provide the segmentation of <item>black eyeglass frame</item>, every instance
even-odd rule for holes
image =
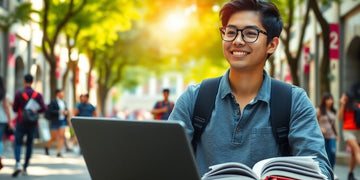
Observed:
[[[239,29],[234,26],[228,26],[224,27],[221,27],[219,28],[222,40],[227,42],[231,42],[235,40],[239,34],[238,32],[240,31],[241,33],[242,40],[247,43],[252,43],[256,42],[258,38],[260,33],[262,33],[267,36],[268,35],[267,32],[266,32],[262,30],[252,26],[243,28],[244,29]],[[256,39],[254,41],[250,41],[250,42],[245,40],[244,37],[243,31],[247,29],[249,29],[256,30],[258,33]],[[225,29],[228,28],[232,28],[236,29],[236,34],[232,40],[226,40],[223,38],[225,34]]]

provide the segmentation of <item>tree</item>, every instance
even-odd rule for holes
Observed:
[[[14,11],[12,11],[5,15],[1,14],[0,15],[0,28],[3,32],[3,55],[4,64],[3,62],[4,67],[1,68],[1,70],[4,74],[6,77],[7,73],[7,64],[9,49],[9,31],[12,26],[17,23],[21,23],[23,25],[27,22],[31,21],[30,13],[36,12],[31,8],[32,4],[28,2],[24,2],[15,7]],[[5,81],[8,79],[6,78],[3,80]]]
[[[302,50],[304,37],[308,22],[309,14],[311,10],[313,11],[317,20],[320,25],[322,32],[322,39],[324,46],[320,68],[320,89],[321,93],[330,92],[330,83],[328,78],[329,72],[329,45],[330,41],[329,34],[329,25],[327,21],[324,17],[320,10],[320,6],[330,6],[332,2],[339,3],[339,0],[333,1],[322,0],[321,2],[314,0],[308,0],[306,3],[306,9],[305,14],[303,17],[303,25],[300,31],[300,38],[298,42],[297,49],[295,53],[291,52],[290,47],[291,43],[290,42],[291,36],[290,38],[291,29],[293,25],[294,19],[294,4],[297,1],[276,1],[283,17],[284,21],[284,29],[285,35],[282,36],[281,39],[284,44],[286,57],[291,70],[291,74],[293,81],[293,85],[299,85],[299,75],[297,74],[300,57]],[[302,3],[303,1],[301,0],[297,3]]]
[[[287,60],[288,63],[290,67],[292,80],[293,84],[299,86],[300,84],[298,72],[300,59],[303,45],[303,41],[305,34],[306,29],[308,22],[309,14],[310,10],[310,6],[306,5],[306,10],[303,21],[303,25],[300,31],[300,36],[299,40],[297,44],[297,51],[293,53],[291,50],[291,34],[294,23],[295,17],[294,18],[295,8],[295,4],[296,2],[300,3],[302,1],[290,1],[282,2],[284,1],[280,2],[277,2],[278,6],[279,6],[284,23],[283,32],[281,37],[280,38],[284,45],[284,49]]]
[[[42,45],[42,52],[46,60],[49,64],[50,70],[50,84],[51,98],[55,98],[55,89],[57,88],[56,65],[56,59],[57,55],[55,51],[55,48],[57,44],[59,35],[68,22],[72,19],[71,18],[80,12],[86,4],[87,0],[76,1],[72,0],[59,1],[45,0],[43,2],[44,7],[41,13],[42,20],[41,23],[43,32]]]
[[[86,54],[89,61],[89,68],[87,82],[88,80],[87,92],[89,92],[90,88],[91,75],[94,69],[97,74],[98,95],[97,100],[99,108],[103,115],[104,111],[104,104],[110,88],[117,84],[122,78],[122,71],[123,69],[121,63],[125,50],[121,51],[115,48],[122,42],[118,42],[127,39],[119,39],[119,34],[132,28],[132,22],[140,17],[139,11],[141,10],[141,5],[139,2],[130,0],[103,0],[105,1],[100,1],[84,8],[84,13],[79,13],[77,17],[78,21],[74,21],[72,32],[76,32],[74,26],[82,29],[77,37],[72,36],[74,40],[76,49],[81,53]],[[88,23],[84,23],[83,18],[87,19]],[[126,47],[130,45],[122,45]],[[134,53],[133,56],[137,56]]]
[[[309,5],[313,11],[317,20],[319,23],[323,34],[322,39],[324,46],[323,45],[324,50],[323,51],[322,58],[320,66],[320,91],[322,95],[326,92],[330,92],[330,81],[328,77],[330,73],[330,59],[329,55],[330,49],[329,43],[330,45],[330,33],[329,24],[320,11],[318,2],[315,0],[309,0]],[[328,1],[325,1],[325,3],[328,3]],[[325,4],[325,5],[329,5],[330,4]]]
[[[109,93],[110,89],[116,86],[121,87],[124,89],[131,89],[135,87],[140,83],[145,81],[145,77],[150,76],[147,72],[151,69],[157,69],[162,65],[162,61],[159,57],[159,51],[149,36],[149,33],[145,25],[140,25],[134,22],[132,28],[127,31],[122,32],[118,32],[118,38],[116,42],[112,44],[108,44],[102,49],[98,49],[95,54],[94,63],[94,69],[97,75],[97,89],[98,87],[97,95],[99,104],[98,105],[102,114],[105,114],[105,103]]]

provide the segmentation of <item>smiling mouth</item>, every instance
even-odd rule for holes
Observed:
[[[234,55],[238,55],[243,56],[249,54],[247,52],[241,51],[232,51],[231,53]]]

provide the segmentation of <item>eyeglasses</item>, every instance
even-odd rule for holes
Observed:
[[[247,43],[252,43],[256,41],[258,39],[259,33],[264,33],[262,34],[267,35],[267,33],[266,32],[261,30],[254,27],[247,27],[243,29],[237,29],[236,27],[232,26],[227,26],[225,27],[221,27],[220,30],[221,34],[221,38],[225,41],[229,42],[233,41],[237,38],[238,34],[238,30],[239,32],[240,30],[242,39]]]

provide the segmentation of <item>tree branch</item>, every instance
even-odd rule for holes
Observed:
[[[299,51],[297,51],[295,58],[298,59],[299,59],[302,52],[301,50],[302,50],[303,45],[303,41],[305,34],[306,30],[309,17],[310,5],[310,4],[308,1],[305,15],[305,18],[303,26],[302,26],[300,39],[298,43],[298,47]]]

